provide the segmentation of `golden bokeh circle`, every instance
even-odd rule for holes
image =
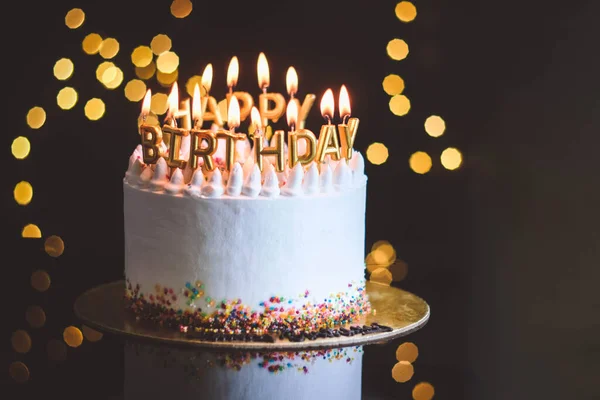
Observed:
[[[33,190],[32,186],[29,182],[25,181],[20,181],[15,187],[13,191],[14,198],[16,202],[20,205],[26,205],[30,203],[32,199],[33,195]]]
[[[13,156],[17,159],[24,159],[29,155],[31,147],[29,140],[23,136],[19,136],[12,141],[11,148],[11,152]]]
[[[170,9],[173,16],[177,18],[184,18],[188,16],[192,12],[193,6],[191,0],[174,0],[171,5]]]
[[[412,2],[406,1],[401,1],[396,5],[395,9],[395,13],[398,19],[403,22],[410,22],[415,19],[417,14],[417,10],[415,6]]]
[[[388,269],[392,275],[392,278],[394,282],[398,282],[404,280],[408,273],[408,264],[402,260],[397,259],[394,263],[389,266]]]
[[[25,317],[27,322],[29,323],[31,327],[35,328],[39,328],[43,327],[46,321],[46,315],[42,307],[36,305],[32,305],[27,308]]]
[[[397,361],[406,361],[410,363],[414,363],[417,358],[419,353],[418,348],[414,343],[410,342],[405,342],[398,346],[396,353],[396,357]]]
[[[456,170],[461,166],[462,162],[462,153],[458,149],[450,147],[444,150],[441,154],[440,159],[442,164],[446,169],[451,170]]]
[[[50,286],[51,282],[49,274],[43,270],[37,270],[32,273],[31,278],[31,284],[33,288],[40,292],[45,292]]]
[[[162,93],[155,93],[151,98],[151,111],[158,115],[162,115],[163,114],[167,111],[168,107],[168,97],[166,94]]]
[[[409,49],[408,45],[404,40],[395,38],[390,41],[389,40],[386,50],[389,57],[397,61],[405,59],[409,53]]]
[[[152,77],[156,71],[156,66],[154,62],[151,62],[148,66],[144,67],[136,67],[135,70],[136,76],[141,79],[147,80],[151,78],[153,78]]]
[[[116,67],[114,63],[109,61],[104,62],[100,63],[96,70],[96,77],[99,82],[103,83],[108,82],[113,79],[116,75]]]
[[[95,330],[83,324],[82,328],[82,332],[85,338],[86,339],[91,342],[96,342],[102,339],[103,335],[102,333]]]
[[[42,107],[36,106],[29,110],[26,118],[28,126],[33,129],[38,129],[45,124],[46,116],[45,110]]]
[[[406,361],[398,361],[394,366],[392,370],[392,375],[393,379],[397,382],[404,383],[408,381],[413,377],[414,373],[414,367],[410,362]]]
[[[66,80],[72,76],[74,69],[74,64],[70,59],[66,58],[60,58],[55,64],[53,70],[54,75],[57,79],[62,80]]]
[[[366,155],[369,162],[375,165],[380,165],[386,162],[389,156],[388,148],[382,143],[376,142],[373,143],[367,148]]]
[[[58,92],[57,99],[57,103],[61,109],[65,110],[69,110],[73,108],[77,102],[78,98],[77,92],[74,88],[70,87],[65,87]]]
[[[114,69],[114,76],[113,78],[109,80],[107,79],[104,84],[106,88],[110,89],[114,89],[121,85],[122,82],[124,77],[123,72],[119,67],[113,67],[115,68],[110,68],[104,73],[103,80],[104,80],[107,75],[108,74],[113,72]]]
[[[100,46],[99,51],[100,55],[105,59],[110,59],[114,57],[118,54],[120,47],[119,43],[116,39],[112,38],[108,38],[103,40]]]
[[[399,94],[392,97],[389,102],[389,107],[392,113],[398,116],[403,116],[407,114],[410,110],[411,106],[410,100],[405,95]]]
[[[141,80],[137,79],[133,79],[128,82],[125,86],[124,90],[126,98],[130,101],[135,102],[142,100],[147,90],[146,84]]]
[[[385,92],[389,95],[394,95],[401,94],[405,87],[405,83],[403,79],[398,75],[394,74],[390,74],[383,79],[382,85]]]
[[[171,86],[178,78],[178,70],[175,70],[174,72],[167,74],[160,71],[157,71],[157,79],[161,86],[166,87],[171,87]]]
[[[155,55],[159,55],[170,50],[172,46],[172,41],[168,35],[164,34],[157,34],[152,40],[150,45],[151,49]]]
[[[55,361],[65,361],[67,354],[67,348],[64,342],[56,339],[52,339],[48,341],[46,351],[47,349],[47,354],[49,359]]]
[[[393,246],[387,241],[381,241],[377,242],[372,246],[371,255],[373,262],[378,265],[382,267],[387,267],[391,265],[396,259],[396,252]]]
[[[22,233],[22,237],[25,238],[41,238],[42,234],[40,229],[37,225],[33,224],[28,224],[23,228]]]
[[[105,111],[105,104],[101,99],[97,98],[92,98],[85,104],[84,111],[87,118],[93,121],[99,120],[104,115]]]
[[[30,375],[28,367],[22,362],[18,361],[11,363],[9,367],[9,373],[10,377],[18,383],[24,383],[28,380]]]
[[[194,88],[197,83],[200,89],[200,93],[203,97],[206,93],[205,89],[202,85],[202,76],[200,75],[194,75],[188,79],[185,86],[187,94],[190,96],[194,96],[193,95]],[[252,123],[251,126],[253,126]]]
[[[137,67],[146,67],[152,62],[153,58],[153,53],[150,47],[146,46],[139,46],[135,48],[131,55],[131,59],[133,64]]]
[[[445,131],[446,127],[445,121],[439,116],[435,115],[431,115],[426,119],[424,124],[425,130],[429,136],[434,137],[439,137],[443,135]]]
[[[178,69],[179,63],[179,56],[175,53],[171,51],[167,51],[159,55],[156,61],[156,65],[158,70],[163,73],[168,74],[172,73]]]
[[[434,387],[430,383],[426,382],[421,382],[414,386],[412,393],[413,400],[431,400],[434,396],[435,392]]]
[[[98,53],[102,44],[103,40],[99,34],[95,33],[91,33],[86,36],[82,42],[82,47],[85,53],[91,55]]]
[[[61,237],[55,235],[51,235],[46,239],[44,244],[44,248],[47,254],[51,256],[56,258],[62,255],[64,251],[65,247],[64,242]]]
[[[73,8],[75,9],[72,9],[66,14],[65,19],[65,24],[71,29],[75,29],[81,26],[83,23],[85,19],[85,14],[82,9],[78,8]]]
[[[417,151],[410,156],[409,161],[410,169],[419,174],[424,174],[430,171],[432,164],[432,160],[430,156],[425,152],[421,151]]]
[[[69,346],[74,348],[78,347],[82,344],[83,340],[83,335],[80,329],[74,326],[70,326],[65,328],[63,332],[63,339],[65,343]]]
[[[25,330],[20,329],[12,333],[11,339],[11,343],[13,348],[16,352],[24,354],[30,351],[31,347],[31,338]]]
[[[393,280],[391,272],[386,268],[382,267],[375,269],[371,274],[368,281],[384,285],[389,286]]]

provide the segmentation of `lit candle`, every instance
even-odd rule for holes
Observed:
[[[259,97],[259,108],[262,119],[262,126],[267,127],[269,119],[276,123],[285,112],[285,98],[279,93],[266,93],[270,83],[269,66],[265,55],[261,52],[258,57],[257,66],[258,85],[262,92]],[[273,108],[269,108],[269,101],[275,102]]]
[[[227,73],[227,83],[230,96],[233,92],[233,88],[237,83],[239,72],[239,64],[238,60],[236,56],[233,56],[229,64],[228,70]]]
[[[300,129],[304,128],[307,116],[314,103],[316,96],[313,94],[307,94],[302,105],[300,102],[295,96],[298,90],[298,76],[294,66],[289,66],[286,76],[286,87],[287,91],[290,96],[290,102],[296,102],[298,111],[297,126]]]
[[[166,164],[173,168],[185,168],[186,160],[179,158],[182,138],[189,135],[189,130],[177,127],[176,114],[178,110],[179,98],[178,87],[177,82],[174,82],[173,86],[168,98],[169,107],[167,115],[162,129],[163,133],[169,135],[169,151]]]
[[[264,121],[261,117],[257,109],[253,107],[251,115],[253,124],[255,127],[255,132],[253,140],[254,142],[254,148],[255,163],[262,172],[264,166],[263,157],[272,155],[276,156],[276,170],[281,173],[284,169],[285,162],[284,155],[284,131],[280,130],[276,131],[273,135],[273,142],[275,145],[271,147],[265,147],[265,138],[263,137]]]
[[[339,98],[339,111],[342,123],[337,125],[340,137],[342,158],[343,157],[349,160],[352,158],[352,153],[358,127],[359,123],[359,118],[349,118],[351,114],[351,110],[349,96],[345,85],[342,85]]]
[[[205,68],[203,73],[201,82],[204,89],[206,93],[202,98],[203,121],[212,121],[221,128],[224,124],[216,99],[212,96],[210,96],[210,91],[212,83],[213,75],[213,69],[212,64],[209,63]]]
[[[243,140],[247,137],[243,134],[236,134],[234,129],[240,126],[240,110],[238,101],[235,95],[232,94],[228,109],[228,131],[224,130],[217,130],[216,135],[217,139],[225,139],[226,147],[226,157],[225,155],[226,168],[229,172],[232,168],[235,161],[235,145],[237,140]]]
[[[194,89],[192,101],[192,116],[194,120],[194,128],[190,130],[191,139],[190,148],[189,161],[193,169],[196,169],[198,165],[198,158],[202,157],[204,162],[203,164],[203,168],[208,171],[213,171],[215,167],[212,156],[215,152],[217,147],[217,140],[211,130],[201,130],[202,120],[202,111],[200,89],[197,83]],[[206,146],[201,145],[206,142]]]
[[[290,170],[299,162],[303,165],[310,163],[315,158],[316,152],[316,137],[312,131],[305,129],[296,130],[296,124],[298,113],[298,107],[296,101],[289,101],[287,108],[287,119],[290,130],[288,133],[288,146],[289,150],[288,159]],[[298,140],[300,139],[306,140],[306,144],[303,150],[308,148],[308,151],[304,151],[305,154],[299,155]]]
[[[324,162],[325,157],[328,153],[333,160],[340,160],[340,151],[338,139],[335,127],[335,125],[330,124],[333,117],[334,109],[334,99],[332,89],[327,89],[327,90],[321,100],[320,106],[322,115],[327,121],[327,125],[322,125],[319,136],[316,157],[317,161],[320,163]]]
[[[239,91],[233,92],[233,89],[237,84],[239,73],[239,64],[238,60],[235,55],[231,60],[228,68],[227,75],[227,79],[228,93],[226,97],[228,106],[232,95],[236,96],[240,105],[240,121],[245,120],[248,116],[254,104],[252,96],[248,93]]]
[[[161,155],[158,147],[162,142],[162,132],[159,126],[150,125],[145,122],[150,111],[151,97],[151,90],[148,89],[143,101],[141,114],[142,122],[140,129],[143,160],[144,164],[155,164]]]

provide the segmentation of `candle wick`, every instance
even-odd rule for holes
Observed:
[[[229,86],[229,95],[232,95],[233,91],[233,86]]]
[[[348,114],[347,114],[343,116],[343,121],[342,119],[343,124],[346,124],[349,116]]]
[[[263,90],[263,94],[267,94],[267,87],[265,84],[262,89]]]
[[[326,120],[327,118],[328,125],[331,125],[331,119],[329,115],[326,115]]]

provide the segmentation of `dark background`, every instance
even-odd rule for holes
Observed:
[[[590,1],[567,2],[415,1],[419,14],[413,23],[404,24],[394,16],[395,1],[215,2],[195,1],[192,15],[180,21],[169,14],[170,1],[103,1],[16,2],[3,5],[2,50],[3,168],[2,202],[3,218],[2,340],[0,358],[2,387],[21,399],[43,394],[108,398],[122,391],[122,345],[110,336],[69,351],[65,363],[49,362],[44,346],[49,338],[60,339],[65,326],[79,323],[71,311],[75,298],[88,288],[123,277],[122,178],[138,138],[135,130],[140,104],[125,100],[123,86],[134,74],[130,52],[159,33],[168,33],[180,58],[179,85],[212,61],[215,71],[212,92],[224,95],[226,67],[232,54],[240,58],[241,72],[238,88],[257,95],[255,64],[259,51],[266,52],[271,70],[271,90],[285,93],[285,71],[293,64],[299,73],[301,97],[310,91],[319,97],[306,126],[321,125],[317,102],[326,88],[348,84],[354,115],[362,119],[355,147],[364,152],[371,142],[384,142],[391,156],[383,166],[365,165],[369,180],[367,215],[367,249],[378,239],[389,240],[410,269],[400,286],[428,300],[433,312],[427,327],[409,337],[420,349],[413,379],[404,385],[393,381],[390,371],[395,362],[394,350],[401,341],[366,348],[363,373],[364,391],[380,398],[408,398],[415,383],[426,380],[434,385],[437,399],[590,399],[599,397],[600,345],[598,281],[600,191],[596,174],[598,170],[600,66],[597,47],[599,6]],[[101,57],[84,55],[80,42],[91,31],[120,40],[121,49],[115,60],[125,73],[124,84],[109,92],[94,77]],[[412,107],[407,117],[396,117],[389,110],[381,82],[390,72],[403,76]],[[43,252],[43,240],[21,240],[21,228],[30,221],[41,227],[43,236],[60,235],[67,250],[56,260]],[[417,175],[408,168],[408,157],[417,150],[427,151],[433,157],[433,168],[427,175]],[[466,157],[461,170],[444,170],[438,156],[448,146],[458,147]],[[397,63],[386,56],[386,42],[396,37],[406,39],[411,49],[408,58]],[[18,328],[28,329],[34,345],[27,355],[13,352],[9,336]],[[23,316],[29,304],[41,304],[49,318],[43,329],[30,329]],[[95,123],[84,118],[83,105],[91,97],[101,97],[108,107],[105,116]],[[34,187],[33,202],[24,208],[15,203],[11,192],[18,181],[27,179]],[[80,99],[72,111],[59,110],[54,97],[66,85],[76,87]],[[444,136],[434,139],[424,134],[423,121],[431,114],[442,115],[448,127]],[[61,56],[74,60],[75,74],[67,83],[55,80],[51,68]],[[37,293],[28,282],[32,271],[41,267],[49,272],[53,284],[46,293]],[[15,160],[7,150],[15,136],[27,136],[33,147],[27,159]],[[8,365],[15,360],[25,361],[32,375],[28,383],[17,385],[8,376]],[[43,105],[48,116],[40,130],[28,129],[24,116],[33,105]],[[87,15],[83,26],[73,31],[64,26],[64,14],[73,7],[82,7]]]

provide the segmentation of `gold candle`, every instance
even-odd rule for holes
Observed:
[[[159,126],[146,124],[146,118],[150,111],[151,95],[151,90],[148,89],[143,101],[142,108],[142,119],[143,123],[140,127],[141,141],[143,157],[143,162],[146,164],[155,164],[161,156],[158,145],[162,143],[162,132]]]
[[[179,101],[178,87],[177,82],[174,82],[171,92],[168,99],[169,103],[169,109],[165,120],[165,124],[162,129],[163,133],[168,134],[169,138],[169,151],[167,159],[167,165],[172,168],[184,168],[187,160],[179,159],[180,148],[182,137],[189,135],[189,130],[183,129],[177,127],[176,117]]]
[[[331,119],[333,118],[334,102],[333,93],[331,89],[328,88],[321,100],[321,112],[323,116],[327,121],[327,125],[322,125],[318,140],[316,158],[319,163],[323,163],[326,155],[329,154],[333,160],[340,160],[340,151],[338,139],[335,127],[336,126],[331,124]]]
[[[299,162],[303,165],[310,163],[315,158],[316,152],[316,137],[311,131],[304,129],[296,130],[295,126],[297,118],[298,110],[296,102],[290,101],[287,107],[287,113],[288,125],[290,128],[290,132],[288,132],[288,147],[289,151],[288,156],[289,168],[291,169]],[[298,140],[300,139],[305,140],[307,145],[307,152],[301,156],[298,153]]]
[[[306,119],[311,108],[316,98],[315,94],[307,94],[302,105],[300,102],[295,96],[298,90],[298,76],[294,66],[289,66],[286,76],[286,87],[287,91],[290,96],[290,102],[295,102],[299,111],[296,125],[298,129],[303,129],[305,126]]]
[[[263,92],[259,97],[259,109],[262,120],[262,125],[267,127],[269,119],[276,123],[285,112],[285,98],[280,93],[266,93],[270,83],[270,79],[268,63],[265,55],[261,51],[257,63],[257,67],[258,83]],[[274,103],[273,108],[269,108],[269,104],[270,100]]]
[[[342,119],[342,123],[337,125],[340,137],[342,158],[343,157],[349,160],[352,158],[352,153],[358,127],[359,123],[359,118],[349,118],[351,114],[351,110],[348,92],[344,84],[342,85],[339,98],[339,107],[340,115]],[[346,119],[348,123],[346,124]]]
[[[273,155],[276,156],[276,168],[277,172],[283,172],[285,163],[284,156],[284,130],[278,130],[274,132],[272,140],[274,141],[275,145],[271,147],[264,147],[264,139],[262,135],[254,137],[254,144],[256,163],[261,171],[263,171],[263,156]]]
[[[200,89],[196,83],[194,90],[192,101],[192,112],[195,123],[194,122],[194,127],[190,132],[191,137],[189,161],[193,169],[196,169],[198,165],[198,158],[202,157],[204,161],[203,168],[207,171],[213,171],[215,167],[212,155],[216,152],[217,146],[217,141],[215,136],[211,130],[200,130],[202,121],[202,111]],[[206,142],[206,146],[201,145]]]
[[[253,98],[249,93],[245,92],[233,91],[233,89],[237,83],[239,74],[239,64],[238,60],[236,56],[233,56],[228,67],[227,76],[228,93],[226,96],[228,108],[231,98],[234,94],[240,104],[240,121],[244,121],[249,115],[254,104]]]
[[[216,131],[216,137],[219,139],[226,139],[226,170],[231,171],[235,162],[235,145],[238,140],[244,140],[246,136],[242,134],[235,134],[235,128],[240,126],[240,109],[236,96],[232,95],[228,110],[228,123],[229,131],[222,130]]]

